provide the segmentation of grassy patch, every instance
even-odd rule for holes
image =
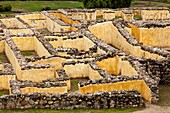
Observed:
[[[170,1],[169,3],[170,0],[167,2],[166,3],[164,2],[153,0],[150,2],[150,0],[133,0],[132,5],[131,3],[131,7],[170,7]]]
[[[32,51],[22,51],[21,53],[25,56],[31,56],[35,53]]]
[[[97,16],[96,19],[98,20],[103,19],[103,18],[102,14],[101,16]]]
[[[139,15],[135,15],[134,18],[136,20],[142,20],[142,17]]]
[[[0,12],[0,14],[14,14],[14,12]]]
[[[10,112],[15,113],[24,113],[22,112],[27,113],[129,113],[139,110],[143,109],[141,108],[130,108],[128,109],[106,109],[102,110],[92,109],[82,109],[66,110],[57,110],[41,109],[37,109],[21,110],[0,110],[0,112],[7,113],[12,113]]]
[[[4,53],[0,53],[0,62],[5,63],[9,63],[9,61],[7,57]]]
[[[84,8],[83,4],[82,2],[74,1],[0,1],[0,4],[3,5],[10,5],[12,6],[12,10],[21,11],[26,11],[24,12],[31,11],[39,11],[43,8],[45,7],[49,7],[54,10],[54,9],[65,8]]]
[[[6,95],[9,94],[8,90],[1,90],[0,92],[0,96]]]
[[[74,92],[78,90],[78,80],[71,80],[71,88],[70,92]]]

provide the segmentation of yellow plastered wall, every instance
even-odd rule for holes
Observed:
[[[135,67],[134,69],[128,61],[121,61],[121,75],[127,76],[131,76],[138,75],[137,70],[136,72]]]
[[[162,20],[169,19],[168,14],[169,16],[169,11],[167,10],[141,10],[141,16],[143,20]]]
[[[3,64],[0,64],[0,70],[4,70],[4,68]]]
[[[116,18],[117,17],[121,17],[122,15],[122,11],[120,10],[116,10],[115,13]]]
[[[128,27],[124,27],[125,30],[129,32],[129,34],[132,34],[132,29]]]
[[[119,90],[136,90],[140,92],[143,98],[150,102],[151,102],[151,91],[150,89],[143,80],[132,80],[134,81],[119,82],[115,83],[99,84],[93,84],[82,87],[79,87],[79,89],[80,93],[84,94],[87,93],[91,93],[100,92],[100,91],[104,92],[108,91],[107,92]]]
[[[27,23],[32,27],[39,29],[46,28],[47,26],[46,17],[44,15],[40,14],[29,14],[25,15],[21,15],[15,16],[21,18],[23,20]]]
[[[0,19],[4,25],[8,28],[26,28],[26,26],[24,25],[15,18],[12,18],[8,19]]]
[[[55,72],[54,68],[46,68],[42,69],[33,69],[25,70],[21,70],[21,74],[19,75],[17,75],[17,79],[22,80],[30,80],[36,82],[41,82],[43,80],[55,78]]]
[[[79,50],[85,50],[85,51],[89,50],[89,48],[93,47],[95,45],[90,39],[83,37],[85,38],[78,38],[71,40],[73,39],[62,40],[62,38],[58,38],[58,40],[56,41],[50,41],[50,44],[55,48],[57,48],[61,46],[71,48],[77,48]]]
[[[81,23],[75,20],[70,19],[69,17],[61,13],[55,13],[51,12],[50,14],[60,19],[69,24],[79,24]]]
[[[65,64],[64,69],[67,75],[71,78],[84,78],[82,77],[86,78],[84,77],[89,77],[89,79],[94,80],[100,79],[104,77],[101,77],[99,73],[95,70],[91,69],[92,68],[88,65],[90,64],[76,64],[74,65],[66,65]]]
[[[9,29],[10,36],[11,35],[17,35],[22,34],[29,35],[33,35],[34,34],[32,30],[30,29]]]
[[[37,38],[34,38],[35,44],[35,51],[37,52],[38,56],[41,56],[39,57],[44,56],[50,56],[51,55],[48,51],[43,45]]]
[[[99,23],[95,25],[91,26],[89,26],[89,30],[96,36],[100,39],[109,44],[111,44],[117,48],[123,51],[127,54],[133,55],[140,58],[144,58],[159,59],[163,58],[163,57],[156,54],[150,53],[148,53],[148,52],[141,49],[140,46],[134,46],[128,43],[126,39],[120,34],[118,30],[112,23],[113,22],[106,22],[102,23]]]
[[[134,16],[133,14],[126,14],[122,13],[122,16],[124,20],[128,21],[133,20]]]
[[[47,28],[50,32],[54,33],[52,32],[61,32],[61,30],[62,28],[65,32],[70,31],[71,27],[70,29],[70,26],[62,26],[60,25],[56,22],[52,20],[48,17],[46,17],[47,23]]]
[[[21,67],[20,67],[16,57],[15,56],[13,52],[7,43],[5,41],[5,51],[6,55],[8,58],[13,67],[15,72],[17,76],[20,75],[21,75]]]
[[[71,12],[71,15],[73,16],[70,16],[76,19],[82,19],[88,21],[92,21],[96,20],[96,12],[95,11],[93,12],[84,12],[78,11],[80,12]]]
[[[162,28],[154,27],[156,28],[138,28],[135,26],[131,24],[130,24],[132,27],[132,36],[133,34],[140,43],[143,43],[143,45],[150,46],[165,47],[169,47],[170,45],[170,41],[169,43],[170,38],[169,33],[170,35],[170,26],[169,26]]]
[[[15,75],[1,75],[0,78],[0,90],[9,90],[10,88],[10,80],[15,80],[16,79]]]
[[[11,38],[15,41],[14,42],[18,47],[21,51],[28,51],[36,49],[35,48],[35,43],[34,39],[35,41],[34,37],[13,37]]]
[[[106,70],[109,74],[113,75],[111,74],[116,75],[120,74],[120,69],[121,67],[120,66],[121,58],[117,56],[113,58],[111,58],[105,59],[99,62],[96,62],[96,63],[101,69]]]
[[[8,58],[14,69],[16,73],[18,81],[19,80],[30,80],[38,82],[42,82],[40,81],[45,80],[51,78],[55,78],[55,73],[53,72],[55,72],[54,68],[50,68],[38,69],[22,70],[21,71],[21,67],[20,67],[18,62],[13,52],[6,42],[5,43],[5,52]]]
[[[113,12],[111,13],[104,13],[103,18],[106,19],[111,19],[115,18],[115,13]]]
[[[1,41],[0,42],[0,53],[3,53],[5,50],[5,41],[3,40]]]
[[[67,93],[67,86],[62,86],[64,87],[58,87],[44,88],[30,87],[23,88],[19,89],[22,91],[20,92],[24,94],[25,93],[36,93],[34,92],[43,93],[47,93],[58,94],[62,94]]]

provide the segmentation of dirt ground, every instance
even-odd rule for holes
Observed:
[[[159,88],[160,92],[159,90],[160,96],[159,94],[160,98],[159,103],[156,105],[147,103],[146,106],[146,108],[140,111],[132,112],[135,113],[170,113],[170,85],[160,85]]]

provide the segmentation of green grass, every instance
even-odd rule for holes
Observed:
[[[31,51],[22,51],[21,53],[25,56],[32,56],[33,54],[33,52]]]
[[[84,8],[83,4],[82,2],[74,1],[0,1],[0,5],[10,5],[12,6],[12,10],[21,11],[39,11],[43,8],[46,7],[50,7],[52,9],[67,8]]]
[[[0,14],[14,14],[14,12],[0,12]]]
[[[0,112],[5,113],[129,113],[139,110],[144,109],[142,108],[130,108],[128,109],[106,109],[102,110],[92,109],[82,109],[66,110],[57,110],[41,109],[37,109],[21,110],[0,110]]]
[[[165,3],[166,2],[159,2],[155,0],[152,0],[151,4],[150,1],[151,0],[133,0],[131,6],[132,7],[170,7],[170,0],[169,1]]]
[[[5,63],[9,63],[7,56],[3,53],[0,53],[0,62]]]
[[[136,15],[135,14],[134,19],[138,20],[142,20],[142,17],[140,15]]]

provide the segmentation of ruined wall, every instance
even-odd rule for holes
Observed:
[[[150,89],[143,80],[135,80],[133,81],[119,82],[115,83],[101,84],[93,84],[82,87],[79,87],[79,91],[84,94],[85,93],[93,93],[103,91],[101,92],[106,92],[118,90],[136,90],[140,92],[144,99],[150,102],[151,102],[151,91]]]
[[[96,36],[100,39],[109,44],[111,44],[117,48],[121,49],[123,51],[127,54],[130,54],[136,56],[140,58],[145,58],[160,59],[164,57],[158,56],[160,55],[150,53],[146,51],[142,50],[140,46],[134,46],[127,42],[127,41],[120,33],[117,29],[112,23],[113,22],[106,22],[104,23],[99,23],[95,25],[91,26],[89,26],[89,30]]]
[[[64,69],[67,75],[71,78],[86,78],[87,77],[92,80],[95,80],[103,78],[102,75],[101,77],[97,70],[93,70],[89,65],[90,64],[85,64],[81,63],[81,64],[70,65],[66,65],[65,64]]]
[[[37,38],[34,38],[35,43],[34,41],[35,45],[35,51],[37,52],[38,56],[50,56],[51,55],[48,51]]]
[[[30,29],[24,28],[26,29],[9,29],[10,36],[11,35],[33,35],[34,34],[31,29]]]
[[[50,12],[50,14],[60,19],[69,24],[80,24],[80,22],[79,21],[70,19],[69,17],[61,13],[54,12]]]
[[[35,38],[34,40],[35,37],[13,37],[12,40],[13,38],[14,42],[18,47],[21,51],[28,51],[35,50],[35,40],[34,42]]]
[[[9,90],[10,88],[10,80],[15,80],[16,78],[16,76],[14,75],[0,75],[0,90]]]
[[[169,41],[170,39],[169,32],[170,34],[170,26],[164,27],[160,27],[144,28],[139,28],[133,25],[131,25],[132,27],[132,35],[134,35],[139,42],[143,43],[143,45],[150,46],[165,47],[169,47],[170,43]]]
[[[101,69],[106,70],[109,74],[114,75],[116,75],[120,74],[120,69],[121,67],[120,66],[121,58],[117,56],[117,57],[105,59],[99,62],[96,62],[96,63]]]
[[[15,16],[18,17],[23,20],[32,27],[39,29],[42,29],[47,27],[46,17],[44,15],[40,14],[29,14],[25,15],[19,15]]]
[[[168,18],[169,14],[169,11],[167,10],[141,10],[141,14],[142,20],[162,20],[169,19],[169,16]]]
[[[17,75],[17,79],[20,80],[29,80],[33,81],[40,82],[43,80],[50,79],[51,78],[55,78],[55,73],[53,72],[55,72],[54,68],[45,68],[43,69],[39,68],[41,69],[36,69],[22,70],[20,75]]]
[[[56,22],[52,20],[48,17],[46,17],[47,23],[47,28],[50,32],[54,33],[52,32],[61,32],[66,31],[64,32],[70,31],[70,26],[66,25],[61,25]]]
[[[135,68],[133,68],[131,64],[127,61],[121,61],[121,73],[120,71],[121,74],[119,75],[130,76],[138,75],[137,70],[136,72]]]
[[[1,21],[5,26],[5,27],[9,29],[10,28],[26,28],[26,26],[25,26],[15,18],[11,18],[9,19],[0,19]]]
[[[5,50],[5,42],[6,41],[2,40],[0,42],[0,53],[3,53]]]
[[[51,43],[54,48],[62,47],[71,48],[75,48],[79,50],[80,51],[81,50],[88,51],[89,49],[90,48],[91,48],[95,45],[92,41],[85,37],[84,38],[80,38],[72,39],[63,40],[63,38],[56,38],[59,40],[55,41],[50,41],[50,45]]]
[[[29,62],[29,64],[50,64],[54,65],[55,70],[59,69],[63,69],[62,64],[63,63],[67,61],[67,59],[58,57],[52,57],[54,58],[45,59],[33,62]]]
[[[37,93],[29,94],[24,94],[18,95],[14,94],[14,95],[1,96],[0,103],[0,109],[29,109],[34,108],[57,109],[70,109],[91,108],[100,109],[119,108],[126,108],[139,107],[143,107],[144,105],[144,101],[139,92],[132,90],[134,91],[122,91],[104,92],[92,94],[85,94],[87,95],[81,94],[66,94],[50,95]]]
[[[67,93],[67,86],[62,86],[64,87],[56,87],[44,88],[30,87],[22,88],[20,89],[23,94],[26,93],[36,93],[34,92],[41,93],[48,93],[46,92],[53,94],[62,94]]]
[[[5,41],[5,50],[6,56],[7,56],[9,60],[12,65],[12,66],[14,69],[17,76],[17,78],[19,74],[20,76],[21,72],[21,68],[16,57],[11,49],[7,43]]]

